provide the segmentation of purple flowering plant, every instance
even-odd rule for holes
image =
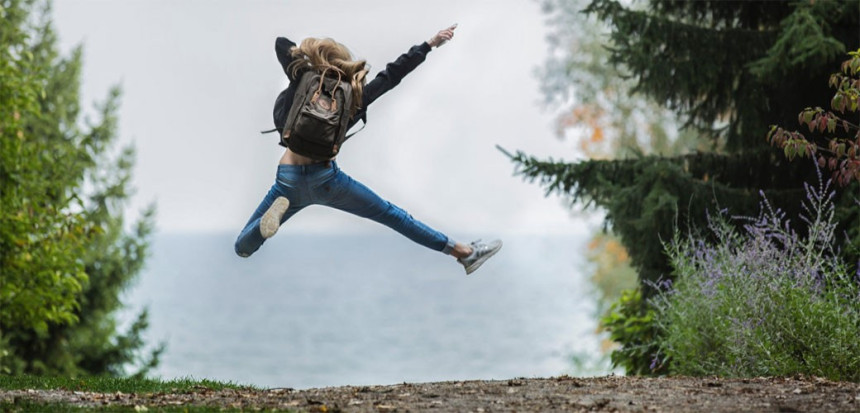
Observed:
[[[785,213],[771,205],[763,193],[759,216],[752,217],[729,217],[726,210],[711,216],[709,230],[714,237],[676,235],[665,247],[673,268],[674,282],[660,285],[660,293],[651,299],[660,333],[659,351],[653,364],[669,366],[670,373],[689,375],[715,375],[729,377],[784,376],[799,374],[819,376],[835,380],[860,381],[860,295],[860,286],[856,275],[838,257],[833,241],[837,238],[832,188],[819,174],[818,185],[805,185],[806,192],[801,217],[803,232],[795,231]],[[742,224],[739,231],[732,221]]]

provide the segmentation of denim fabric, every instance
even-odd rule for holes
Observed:
[[[254,253],[266,241],[260,233],[259,226],[261,218],[277,197],[284,196],[291,202],[281,220],[281,224],[305,207],[312,205],[322,205],[337,209],[378,222],[391,228],[419,244],[449,255],[455,244],[448,237],[415,219],[405,211],[380,197],[367,187],[340,170],[335,162],[307,165],[279,165],[275,182],[247,223],[235,243],[235,251],[239,256],[246,257]]]

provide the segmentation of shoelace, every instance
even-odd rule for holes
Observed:
[[[482,240],[483,239],[479,239],[471,243],[471,245],[476,254],[477,255],[481,255],[488,250],[488,245],[481,242]]]

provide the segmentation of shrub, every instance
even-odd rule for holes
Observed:
[[[636,288],[623,291],[619,300],[612,305],[606,315],[601,320],[601,327],[610,333],[610,339],[616,343],[620,343],[621,347],[613,350],[610,357],[613,368],[624,367],[626,374],[639,375],[656,375],[664,372],[662,366],[654,362],[654,355],[658,353],[659,333],[655,319],[655,311],[647,306],[642,298],[641,289]]]
[[[665,246],[673,268],[674,282],[652,298],[651,302],[656,311],[661,357],[672,361],[668,366],[671,373],[687,375],[714,375],[731,377],[813,375],[835,380],[860,381],[860,318],[858,274],[852,274],[835,251],[836,226],[830,186],[819,177],[818,187],[806,185],[806,197],[800,219],[805,223],[803,234],[792,230],[784,213],[773,208],[763,196],[759,217],[741,217],[743,231],[738,231],[723,214],[711,218],[710,228],[717,242],[707,242],[703,236],[677,237]]]

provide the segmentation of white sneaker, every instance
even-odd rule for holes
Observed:
[[[289,200],[284,197],[278,197],[263,215],[260,222],[260,232],[264,239],[268,239],[275,235],[279,228],[281,223],[281,219],[289,206]]]
[[[498,252],[502,246],[502,240],[495,240],[488,243],[484,243],[480,239],[471,243],[472,253],[467,257],[458,259],[458,262],[464,266],[467,275],[470,274],[476,270],[488,259]]]

